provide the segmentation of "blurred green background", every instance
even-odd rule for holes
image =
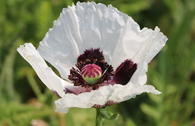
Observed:
[[[108,109],[121,113],[117,121],[105,121],[104,126],[195,126],[195,0],[94,0],[106,4],[111,4],[116,7],[121,11],[133,17],[139,23],[141,27],[145,27],[154,28],[157,24],[163,33],[167,35],[169,39],[166,45],[161,52],[149,65],[148,79],[148,83],[152,84],[163,93],[158,96],[150,94],[143,94],[133,99],[108,108]],[[77,2],[77,0],[17,0],[0,0],[0,126],[93,126],[95,118],[95,109],[71,109],[68,114],[60,114],[54,112],[54,106],[53,101],[58,98],[44,86],[28,63],[16,52],[16,48],[21,44],[27,42],[31,42],[37,46],[40,41],[48,30],[52,26],[52,22],[58,17],[62,9],[67,6]]]

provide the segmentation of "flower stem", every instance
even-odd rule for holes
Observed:
[[[100,111],[100,108],[96,108],[96,126],[102,126],[103,120],[103,118]]]

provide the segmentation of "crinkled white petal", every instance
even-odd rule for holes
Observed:
[[[125,31],[121,41],[114,55],[113,56],[113,61],[114,59],[116,60],[114,66],[115,66],[125,59],[128,58],[132,59],[135,63],[139,64],[143,62],[145,62],[148,64],[157,53],[162,49],[165,44],[167,40],[167,37],[161,33],[158,27],[155,28],[155,30],[150,29],[146,28],[140,30],[139,26],[134,24],[134,27],[132,24],[134,23],[128,23],[126,26],[126,31]],[[120,59],[122,60],[117,60]]]
[[[148,64],[146,62],[142,62],[142,63],[137,64],[137,69],[131,78],[130,82],[134,84],[142,85],[146,84],[147,80],[147,74],[146,73],[148,69]]]
[[[127,85],[126,86],[115,84],[117,85],[114,85],[104,86],[97,90],[92,90],[94,91],[84,93],[77,95],[71,94],[67,94],[62,98],[56,101],[55,100],[56,107],[56,111],[61,112],[67,112],[69,108],[75,107],[84,108],[90,108],[95,105],[103,105],[108,101],[112,101],[117,103],[128,100],[128,99],[133,98],[137,95],[138,95],[145,92],[150,93],[156,94],[160,94],[160,92],[156,90],[153,86],[149,85],[143,85],[141,86],[133,84]]]
[[[144,36],[146,37],[145,42],[139,43],[141,44],[140,49],[138,49],[137,53],[133,56],[132,60],[138,64],[137,70],[136,71],[133,75],[131,79],[132,84],[133,83],[140,84],[142,85],[146,83],[147,79],[147,75],[146,75],[148,64],[164,46],[167,40],[167,37],[163,35],[160,31],[158,27],[156,27],[154,31],[150,29],[144,28],[141,32],[143,35]],[[125,45],[128,46],[128,45],[129,44]]]
[[[148,63],[158,52],[164,45],[167,38],[157,29],[153,30],[144,28],[143,30],[140,30],[139,26],[132,18],[125,14],[119,11],[115,8],[110,5],[108,6],[101,4],[97,4],[93,2],[86,3],[79,3],[70,7],[63,9],[63,10],[58,19],[54,22],[54,26],[49,31],[41,42],[38,48],[40,55],[55,67],[60,73],[63,78],[66,78],[69,73],[70,68],[75,65],[78,54],[79,56],[85,50],[91,48],[100,48],[104,52],[107,62],[111,64],[116,68],[120,63],[126,59],[132,59],[137,61],[135,62],[140,62],[144,60]]]
[[[54,22],[53,28],[49,30],[45,37],[39,45],[38,50],[43,57],[49,62],[56,67],[63,77],[65,78],[69,72],[70,68],[76,63],[77,56],[81,54],[85,50],[91,48],[101,48],[105,55],[107,61],[109,62],[112,60],[111,57],[116,47],[120,37],[123,33],[125,27],[125,23],[129,16],[122,14],[114,8],[110,6],[108,7],[102,4],[96,4],[93,2],[90,3],[77,3],[76,7],[74,5],[68,8],[63,9],[62,13],[61,13],[59,18]]]
[[[56,75],[50,67],[48,67],[48,66],[44,60],[40,55],[39,53],[31,43],[27,43],[25,44],[20,46],[17,50],[20,54],[33,68],[37,74],[38,76],[41,80],[47,87],[53,91],[55,91],[59,96],[63,97],[65,94],[63,90],[66,88],[64,87],[72,87],[73,85],[65,81]]]

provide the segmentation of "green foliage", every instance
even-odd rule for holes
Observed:
[[[140,25],[150,27],[159,26],[163,33],[167,35],[169,39],[166,46],[149,66],[148,78],[148,83],[154,84],[163,93],[159,96],[148,94],[142,95],[113,107],[109,109],[121,112],[119,119],[112,121],[105,121],[105,126],[118,126],[120,125],[127,126],[190,126],[195,120],[195,61],[195,4],[194,0],[94,0],[106,4],[111,4],[134,18]],[[41,0],[37,1],[33,0],[0,0],[0,126],[24,126],[31,125],[32,120],[40,119],[52,126],[90,126],[94,125],[95,119],[95,113],[94,109],[71,109],[68,114],[62,115],[54,112],[53,101],[58,98],[50,91],[45,88],[30,66],[20,57],[16,51],[17,46],[25,42],[33,42],[36,46],[51,26],[53,21],[58,17],[62,9],[78,0]]]

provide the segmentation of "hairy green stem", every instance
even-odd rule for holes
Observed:
[[[96,108],[96,126],[102,126],[103,120],[103,118],[100,111],[100,108]]]

